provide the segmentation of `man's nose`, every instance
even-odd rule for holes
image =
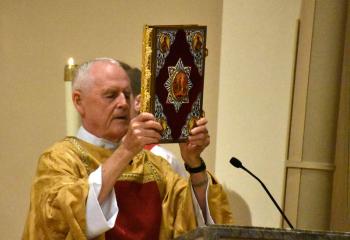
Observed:
[[[119,95],[117,99],[117,107],[123,107],[128,106],[128,97],[123,93],[119,94]]]

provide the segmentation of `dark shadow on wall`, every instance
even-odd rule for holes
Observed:
[[[252,226],[252,220],[250,211],[249,207],[245,201],[240,195],[233,191],[228,189],[224,186],[225,190],[227,194],[231,210],[233,214],[234,225],[247,226]]]

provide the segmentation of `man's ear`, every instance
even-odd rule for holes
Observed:
[[[141,94],[140,94],[136,96],[134,103],[135,110],[139,113],[140,112],[141,104]]]
[[[82,117],[84,113],[84,108],[82,104],[82,99],[81,92],[77,90],[74,90],[72,94],[72,100],[74,105],[76,109],[79,113]]]

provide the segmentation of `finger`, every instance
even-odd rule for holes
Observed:
[[[123,138],[122,142],[127,148],[132,149],[133,149],[138,152],[142,149],[143,149],[145,145],[159,143],[159,138],[155,137],[142,137],[138,136],[138,137],[131,138],[125,137]]]
[[[204,140],[208,138],[209,136],[209,134],[205,133],[197,133],[199,134],[189,136],[188,141],[190,142]]]
[[[198,147],[199,149],[203,149],[209,145],[209,141],[205,140],[206,141],[196,141],[188,143],[188,146],[192,147],[190,148]]]
[[[205,125],[201,125],[203,126],[198,126],[192,129],[190,132],[191,135],[196,135],[202,133],[208,133],[208,130]]]
[[[131,135],[138,138],[138,139],[142,139],[144,137],[150,137],[159,139],[161,138],[161,134],[157,130],[150,128],[135,127],[135,128],[130,129],[130,135]]]
[[[196,121],[197,126],[206,125],[208,122],[206,118],[204,117],[200,118],[200,119]]]
[[[159,132],[163,131],[162,130],[162,127],[160,123],[156,121],[152,120],[148,120],[146,123],[145,121],[144,128],[149,129],[153,129]]]
[[[156,119],[153,114],[147,112],[144,112],[140,113],[137,117],[133,118],[136,119],[138,121],[144,122],[150,120],[156,120]]]
[[[159,132],[152,129],[144,129],[140,132],[139,136],[146,138],[154,138],[158,140],[160,140],[161,136]]]
[[[143,142],[142,140],[144,146],[147,145],[151,144],[155,144],[159,143],[159,139],[158,138],[147,137],[143,138]]]
[[[210,141],[210,136],[208,135],[198,135],[196,136],[190,136],[189,139],[188,143],[194,145],[201,146],[205,146],[209,145]]]
[[[161,131],[162,129],[161,124],[156,121],[152,120],[149,120],[145,121],[133,121],[131,124],[131,128],[134,129],[153,129],[157,131]]]

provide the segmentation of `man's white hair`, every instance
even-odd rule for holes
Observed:
[[[121,67],[120,62],[112,58],[104,57],[99,57],[101,58],[96,58],[88,61],[80,65],[76,73],[72,83],[72,90],[83,90],[84,87],[90,82],[91,78],[90,74],[89,73],[92,66],[97,62],[108,62],[114,64]]]

